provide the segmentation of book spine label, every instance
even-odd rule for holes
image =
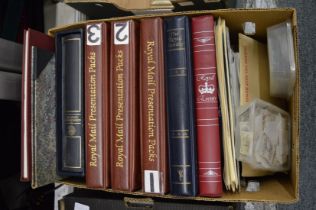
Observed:
[[[190,35],[191,35],[188,17],[182,16],[165,19],[165,29],[166,53],[165,51],[166,59],[167,95],[168,130],[170,167],[170,181],[171,193],[177,195],[184,195],[195,196],[197,192],[196,173],[196,157],[195,134],[195,129],[194,102],[191,60],[191,40]]]
[[[197,141],[198,159],[199,181],[199,194],[204,196],[219,197],[222,193],[222,185],[221,164],[220,145],[219,126],[218,103],[218,92],[215,45],[214,28],[214,20],[212,16],[192,17],[192,39],[194,66],[193,64],[194,72],[195,104],[196,116],[196,131]]]
[[[58,47],[57,52],[57,108],[58,114],[57,125],[59,152],[58,151],[60,165],[58,172],[61,176],[84,176],[85,169],[84,148],[84,110],[83,61],[83,30],[80,29],[72,32],[57,35],[57,43]]]
[[[93,188],[105,188],[109,183],[108,169],[104,170],[108,165],[108,153],[109,135],[108,137],[109,130],[108,125],[109,122],[108,117],[109,113],[107,104],[104,104],[106,98],[107,103],[109,102],[108,72],[109,72],[108,64],[103,62],[103,58],[107,60],[108,53],[107,52],[107,27],[106,23],[86,24],[85,37],[86,40],[85,45],[85,126],[86,160],[86,186]]]
[[[166,113],[164,80],[163,37],[163,20],[160,18],[141,19],[140,30],[140,42],[141,80],[140,78],[141,86],[141,136],[142,168],[142,180],[144,192],[153,193],[158,193],[163,194],[167,192],[168,188],[167,183],[168,179],[167,170],[167,148],[166,117]]]
[[[111,170],[111,185],[113,190],[133,191],[140,187],[141,176],[140,169],[139,120],[139,89],[138,85],[139,81],[138,74],[138,40],[136,37],[137,23],[132,20],[127,21],[112,22],[111,25],[111,102],[111,145],[112,149]]]

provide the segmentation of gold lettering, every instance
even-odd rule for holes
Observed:
[[[116,82],[115,80],[116,89],[115,94],[116,92],[117,106],[115,112],[115,130],[116,128],[115,135],[115,145],[117,152],[115,163],[115,166],[118,167],[123,168],[125,162],[126,156],[124,153],[124,137],[125,139],[124,132],[124,84],[124,72],[123,74],[124,68],[124,54],[122,50],[118,50],[115,56],[116,60],[115,71],[116,71],[115,76],[116,74]]]
[[[91,158],[90,163],[89,161],[89,166],[93,167],[97,167],[98,159],[99,158],[100,158],[98,154],[97,153],[97,149],[96,144],[88,144],[89,148],[90,148]]]
[[[183,32],[184,34],[183,30],[173,30],[168,32],[168,36],[167,43],[169,51],[171,49],[180,48],[184,48],[185,44],[184,46]]]
[[[96,123],[97,109],[97,93],[96,86],[97,88],[96,69],[96,54],[94,51],[90,51],[88,57],[88,65],[89,63],[88,72],[88,84],[89,96],[88,123],[88,140],[89,144],[88,145],[90,154],[89,166],[92,167],[97,167],[100,156],[97,152],[98,151],[97,144],[97,127]]]
[[[154,58],[154,55],[155,41],[147,41],[146,49],[144,53],[146,54],[147,74],[147,131],[148,137],[147,135],[148,143],[148,161],[153,162],[157,161],[156,136],[156,119],[155,108],[156,100],[155,102],[156,94],[156,62]]]
[[[66,124],[80,124],[82,120],[81,119],[80,115],[65,115],[65,120]]]

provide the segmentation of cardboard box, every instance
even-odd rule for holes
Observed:
[[[224,8],[227,6],[234,6],[234,0],[169,0],[109,0],[64,0],[64,4],[65,3],[87,15],[91,19],[96,19],[110,17],[126,16],[134,14],[140,15],[141,14],[145,14],[162,13],[176,11],[185,11],[192,10],[207,9],[211,10]]]
[[[238,205],[234,203],[212,202],[214,203],[195,201],[171,200],[167,202],[163,199],[155,198],[145,198],[137,196],[128,196],[117,194],[110,193],[99,191],[95,191],[77,188],[74,192],[68,195],[64,196],[62,200],[59,201],[59,209],[64,210],[69,210],[78,209],[74,206],[83,205],[90,208],[88,209],[92,210],[101,210],[105,209],[110,210],[138,210],[142,209],[159,210],[164,210],[168,209],[177,210],[231,210],[238,209]]]
[[[262,42],[266,42],[266,31],[267,27],[274,25],[289,19],[292,21],[294,40],[296,67],[296,82],[293,95],[288,103],[288,110],[291,114],[292,130],[291,170],[286,174],[278,174],[271,176],[258,179],[261,185],[259,192],[246,192],[244,187],[242,188],[240,193],[225,192],[221,198],[191,197],[184,197],[169,195],[150,195],[150,197],[159,197],[171,199],[199,200],[208,201],[221,201],[228,202],[251,201],[256,202],[260,201],[264,202],[285,203],[283,204],[298,202],[299,196],[299,134],[300,130],[299,125],[300,101],[300,76],[298,63],[297,21],[295,9],[289,8],[278,9],[229,9],[209,11],[196,11],[165,14],[159,14],[160,17],[182,15],[194,16],[206,14],[210,14],[216,17],[220,17],[226,19],[226,24],[229,28],[231,34],[237,34],[238,32],[242,32],[243,28],[242,24],[247,21],[255,22],[256,26],[256,33],[253,37]],[[50,29],[49,34],[53,37],[55,32],[78,27],[83,27],[85,23],[84,22],[66,26],[59,28]],[[103,20],[109,22],[114,20],[137,19],[156,16],[158,15],[147,15],[145,16],[136,16],[119,18],[105,19]],[[77,187],[85,188],[84,184],[68,180],[68,181],[63,182]],[[131,193],[121,192],[120,193],[135,195],[147,195],[140,191]],[[115,192],[109,189],[104,191]],[[96,20],[87,22],[96,22]]]
[[[113,4],[120,9],[128,11],[142,10],[145,9],[169,9],[169,10],[174,8],[170,0],[162,0],[164,1],[158,0],[137,0],[139,1],[131,0],[92,0],[94,1],[88,0],[64,0],[65,3],[70,4],[76,3],[80,3],[87,4],[85,3],[99,4],[101,5],[105,3],[106,4]]]

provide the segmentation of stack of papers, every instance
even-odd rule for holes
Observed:
[[[234,60],[234,55],[230,47],[229,37],[229,33],[228,29],[225,24],[225,20],[218,18],[218,20],[215,29],[216,51],[217,62],[217,66],[219,86],[219,96],[221,109],[222,119],[222,140],[224,159],[224,182],[227,190],[230,190],[234,192],[240,190],[239,171],[238,163],[236,159],[235,148],[235,139],[234,132],[235,128],[236,110],[235,110],[239,100],[237,91],[235,88],[239,86],[238,81],[238,75],[236,66]]]

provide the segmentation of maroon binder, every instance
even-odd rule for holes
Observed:
[[[221,196],[222,192],[221,158],[220,151],[219,123],[218,108],[218,90],[216,70],[216,66],[214,28],[214,20],[212,16],[201,16],[192,18],[192,34],[194,79],[195,98],[196,120],[196,128],[198,155],[199,187],[199,194],[202,196],[216,197]]]
[[[110,27],[105,23],[99,23],[86,24],[85,61],[85,132],[86,154],[86,185],[91,188],[108,188],[110,185],[110,146],[109,107],[110,105],[109,100],[110,96],[109,77],[109,31]]]
[[[166,118],[165,87],[165,82],[163,50],[163,20],[160,18],[147,18],[141,20],[140,25],[140,101],[140,105],[141,157],[142,179],[143,191],[149,193],[157,193],[164,194],[169,190],[168,181],[168,161]]]
[[[110,67],[111,106],[111,162],[111,186],[113,190],[128,191],[135,191],[141,187],[140,152],[139,123],[139,56],[139,50],[138,23],[132,19],[125,21],[117,21],[111,22],[111,44]]]
[[[51,51],[54,51],[54,39],[43,33],[30,29],[24,31],[23,59],[22,66],[22,89],[21,100],[22,104],[21,109],[21,167],[21,181],[31,181],[31,119],[31,50],[33,45],[39,48],[44,49]]]

